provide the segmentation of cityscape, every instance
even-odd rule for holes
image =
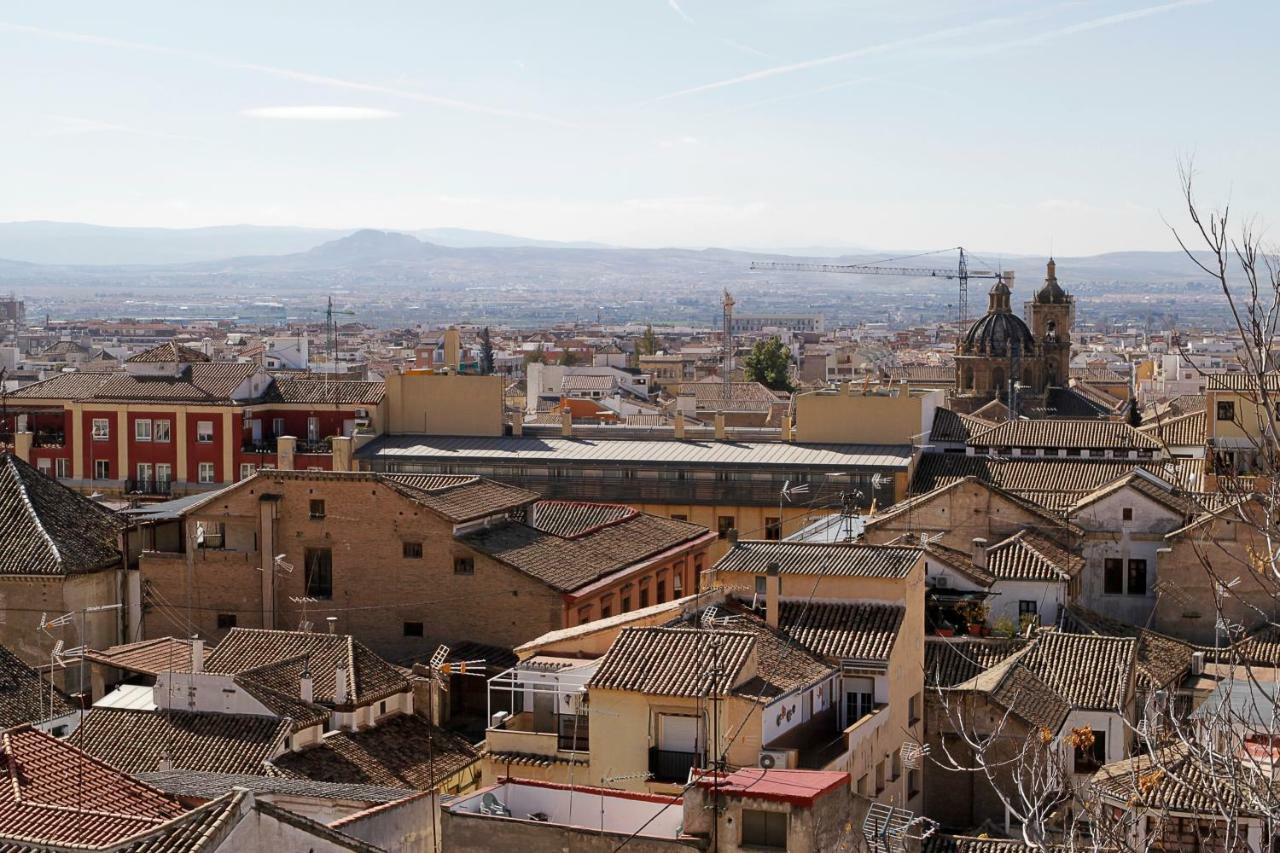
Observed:
[[[1275,118],[1257,115],[1256,92],[1275,79],[1265,32],[1280,10],[1242,0],[768,3],[665,2],[646,8],[265,9],[233,2],[223,10],[77,7],[61,21],[34,7],[0,23],[15,126],[13,179],[0,207],[0,758],[0,848],[6,851],[476,853],[483,851],[850,851],[920,853],[1280,850],[1280,266],[1264,217],[1280,201],[1265,166]],[[1187,67],[1191,39],[1227,57],[1220,68]],[[1218,123],[1171,100],[1223,97]]]

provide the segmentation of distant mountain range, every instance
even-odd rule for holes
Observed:
[[[120,227],[46,221],[0,222],[0,259],[38,264],[70,266],[164,265],[218,260],[242,256],[298,254],[353,233],[349,230],[272,226],[239,225],[181,229]],[[527,247],[544,248],[605,248],[604,244],[581,242],[566,243],[531,239],[492,232],[453,228],[433,228],[405,233],[440,246],[459,248]]]

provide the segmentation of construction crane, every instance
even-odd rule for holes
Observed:
[[[968,322],[968,282],[969,278],[984,279],[997,279],[1002,277],[1002,272],[969,268],[964,247],[953,247],[923,254],[929,255],[953,251],[958,251],[958,263],[955,269],[919,267],[884,266],[883,263],[846,265],[798,262],[756,261],[751,264],[751,270],[768,270],[876,275],[890,275],[912,277],[932,277],[958,280],[958,293],[957,316],[958,335],[963,336]],[[905,260],[923,255],[905,257],[887,260]]]

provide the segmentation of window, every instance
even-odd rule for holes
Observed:
[[[150,442],[152,439],[152,421],[149,419],[139,419],[135,421],[135,440],[139,442]]]
[[[424,624],[420,621],[403,622],[403,636],[408,637],[424,637]]]
[[[37,468],[39,472],[46,476],[50,476],[51,466],[51,460],[47,458],[41,458],[37,460]]]
[[[601,605],[600,615],[602,619],[610,617],[612,614],[612,605],[611,600],[607,599],[606,600],[602,600]]]
[[[1104,593],[1118,595],[1124,592],[1123,585],[1124,581],[1123,574],[1123,561],[1118,558],[1104,558]]]
[[[649,596],[650,595],[648,586],[646,582],[642,582],[639,592],[639,599],[638,603],[640,608],[648,607],[650,603]]]
[[[138,463],[136,467],[136,478],[139,484],[146,486],[150,484],[152,473],[152,465],[149,463]]]
[[[307,418],[307,440],[311,442],[317,442],[319,439],[319,418],[312,416]]]
[[[213,440],[213,421],[197,421],[197,442],[202,443],[211,443]]]
[[[272,419],[272,435],[278,437],[284,434],[284,418],[280,417],[276,417]]]
[[[665,603],[666,599],[666,582],[665,578],[659,578],[656,583],[657,604]]]
[[[409,559],[420,559],[423,555],[423,546],[421,542],[403,542],[403,557]]]
[[[920,793],[920,775],[918,769],[908,769],[907,774],[907,790],[908,788],[907,798],[912,799]]]
[[[754,579],[754,593],[758,600],[758,603],[762,603],[767,595],[767,578],[763,575],[757,575]]]
[[[921,694],[917,694],[910,697],[908,701],[908,709],[909,725],[913,725],[921,721],[919,716],[921,701]]]
[[[1105,458],[1106,454],[1106,449],[1091,449],[1089,452],[1089,456],[1092,458]]]
[[[1025,617],[1035,617],[1037,614],[1037,602],[1034,600],[1020,600],[1018,604],[1018,611],[1020,624]]]
[[[454,558],[454,574],[459,575],[474,575],[474,558],[467,556],[462,556]]]
[[[172,468],[170,464],[166,463],[158,463],[156,466],[156,480],[158,484],[168,484],[172,479]]]
[[[882,793],[886,786],[886,770],[885,763],[883,760],[877,763],[875,770],[876,794],[878,795]]]
[[[732,516],[718,516],[717,521],[718,534],[720,539],[724,539],[728,536],[728,531],[735,527],[735,518]]]
[[[897,749],[892,753],[890,765],[891,779],[894,782],[902,776],[901,750]]]
[[[577,616],[579,624],[585,623],[591,621],[591,606],[587,605],[579,608]]]
[[[239,479],[243,480],[253,476],[255,474],[256,468],[255,463],[241,463],[239,467]]]
[[[743,809],[741,815],[742,827],[741,846],[749,846],[757,848],[787,849],[787,828],[788,817],[787,813],[749,809]]]
[[[96,441],[105,441],[110,439],[110,430],[109,419],[103,418],[94,418],[92,421],[92,438]]]
[[[1217,421],[1235,421],[1235,403],[1232,401],[1218,401],[1216,408]]]
[[[1076,773],[1093,773],[1106,763],[1106,733],[1102,731],[1092,730],[1093,742],[1091,747],[1076,746],[1074,760]]]
[[[304,583],[307,596],[319,599],[332,599],[332,551],[328,548],[307,548],[305,552],[305,560]]]
[[[230,613],[219,613],[217,616],[217,630],[228,630],[237,626],[237,618],[236,614]]]
[[[674,513],[669,517],[673,520],[682,521],[688,521],[688,517],[687,514],[680,514]]]
[[[198,483],[215,483],[215,477],[214,464],[210,462],[200,462],[198,468]]]
[[[620,597],[620,613],[626,613],[631,611],[631,598],[629,594],[625,594]]]
[[[781,539],[782,525],[781,519],[777,517],[765,517],[765,540],[777,541]]]
[[[1128,564],[1127,587],[1127,595],[1145,595],[1147,587],[1147,567],[1145,559],[1129,559]]]
[[[170,420],[154,420],[152,426],[152,437],[153,441],[167,443],[171,441],[170,432]]]
[[[673,596],[678,599],[683,596],[683,580],[681,571],[673,574],[672,581]]]
[[[1133,511],[1132,507],[1123,507],[1122,510],[1122,521],[1133,521]]]
[[[66,458],[57,458],[55,461],[55,476],[59,479],[66,479],[70,477],[70,460]]]
[[[309,503],[309,515],[311,519],[323,519],[326,515],[326,508],[324,499],[311,499]]]
[[[106,480],[110,478],[110,460],[98,459],[94,461],[94,479]]]

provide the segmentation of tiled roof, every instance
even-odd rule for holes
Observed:
[[[348,635],[242,628],[232,628],[216,649],[206,655],[204,669],[209,672],[248,676],[255,682],[289,696],[299,695],[298,667],[276,667],[264,669],[267,665],[307,658],[313,677],[313,695],[317,703],[333,705],[335,700],[335,670],[340,667],[347,669],[349,704],[364,705],[410,688],[408,681],[397,669]]]
[[[984,587],[989,587],[997,580],[987,569],[979,568],[973,561],[973,552],[961,550],[947,546],[938,541],[930,541],[925,547],[926,554],[968,577],[972,581]],[[895,543],[915,538],[911,533],[904,533],[894,541]]]
[[[575,538],[595,528],[629,519],[637,515],[637,511],[631,507],[621,504],[595,503],[572,501],[543,500],[536,503],[530,525],[543,532],[569,538]]]
[[[930,638],[925,641],[925,679],[927,684],[939,687],[952,687],[970,679],[999,663],[1027,646],[1028,641],[1022,638],[994,639],[962,638],[954,639]]]
[[[192,662],[192,640],[165,637],[109,647],[104,650],[86,650],[84,657],[90,661],[128,671],[150,675],[168,671],[190,672]]]
[[[1031,647],[1018,659],[1051,688],[1077,708],[1114,711],[1122,708],[1130,697],[1129,688],[1135,663],[1137,640],[1129,638],[1074,634],[1044,629],[1037,634]]]
[[[1096,383],[1107,384],[1127,384],[1129,380],[1128,376],[1119,373],[1107,367],[1070,367],[1069,372],[1070,378]]]
[[[99,504],[75,492],[9,453],[0,453],[0,575],[20,576],[25,575],[58,576],[89,572],[118,566],[120,562],[117,540],[119,525],[112,513]]]
[[[917,384],[935,384],[939,386],[955,385],[956,371],[955,366],[917,365],[906,365],[908,366],[890,367],[886,372],[888,377],[895,381],[904,381]]]
[[[887,662],[898,635],[905,610],[902,606],[877,603],[856,603],[782,600],[779,609],[779,633],[801,645],[817,656],[831,660],[859,660]]]
[[[139,353],[127,359],[127,363],[187,363],[210,362],[209,356],[202,351],[170,341]]]
[[[1102,393],[1095,388],[1092,395],[1084,394],[1079,388],[1063,388],[1055,387],[1046,390],[1045,413],[1048,417],[1082,419],[1104,419],[1112,417],[1115,413],[1109,406],[1095,400]]]
[[[1080,633],[1122,637],[1137,637],[1136,663],[1138,684],[1146,690],[1161,689],[1181,680],[1190,670],[1193,647],[1186,642],[1109,618],[1078,605],[1073,604],[1066,607],[1063,614],[1064,630]]]
[[[575,538],[560,537],[514,521],[490,527],[459,537],[459,541],[480,552],[536,578],[561,591],[573,591],[598,579],[707,534],[707,529],[695,524],[637,512],[630,518],[594,529]]]
[[[230,402],[234,391],[261,368],[253,363],[225,362],[206,362],[192,364],[178,377],[135,375],[125,372],[111,373],[92,397],[97,400],[123,400],[219,403]]]
[[[0,728],[7,729],[25,724],[51,719],[51,706],[53,719],[73,712],[70,700],[63,691],[46,682],[38,672],[20,659],[6,647],[0,645]]]
[[[353,800],[375,803],[395,802],[411,795],[404,788],[350,783],[335,783],[285,777],[183,770],[133,773],[136,778],[162,791],[176,796],[211,800],[219,797],[233,787],[244,788],[256,794],[275,794],[300,797]]]
[[[1014,660],[1006,667],[1003,675],[989,693],[992,700],[1015,713],[1028,723],[1048,729],[1051,733],[1057,733],[1065,722],[1072,709],[1066,700],[1018,660]]]
[[[913,478],[912,493],[919,495],[969,476],[973,476],[1049,508],[1062,511],[1089,493],[1140,468],[1180,488],[1195,491],[1199,490],[1200,478],[1197,472],[1203,465],[1202,460],[1097,460],[1077,458],[994,459],[984,456],[938,453],[923,453],[920,458]]]
[[[731,382],[729,400],[731,405],[749,404],[753,406],[767,406],[777,402],[779,397],[762,384],[755,382]],[[691,383],[684,383],[681,387],[680,396],[693,396],[699,404],[723,404],[726,399],[723,383],[717,379],[713,381],[702,381]]]
[[[381,478],[390,484],[400,486],[408,497],[440,514],[455,524],[507,512],[528,505],[539,497],[536,493],[517,487],[478,477],[469,477],[451,484],[440,482],[441,478],[429,475],[385,475]]]
[[[54,343],[39,353],[39,357],[43,359],[47,359],[55,357],[64,357],[70,355],[87,355],[91,352],[89,348],[77,342],[69,340],[61,340]]]
[[[566,374],[562,380],[561,389],[566,392],[579,391],[609,391],[613,389],[616,383],[615,377],[610,375],[594,375]]]
[[[298,378],[275,376],[272,389],[265,396],[264,402],[334,404],[358,405],[363,404],[376,405],[384,399],[386,394],[385,382],[379,381],[326,380],[319,378]]]
[[[234,677],[233,681],[278,717],[288,717],[292,722],[294,732],[323,722],[329,717],[328,711],[320,705],[302,700],[300,693],[301,680],[307,669],[307,657],[303,655],[287,660],[242,672]]]
[[[588,685],[588,689],[609,689],[655,695],[692,697],[704,695],[709,689],[715,694],[725,694],[735,686],[743,669],[754,656],[756,640],[754,633],[735,629],[711,631],[691,628],[629,627],[622,630],[614,640]],[[721,676],[713,683],[710,673],[715,661]]]
[[[1034,848],[1019,840],[953,835],[934,834],[927,839],[923,846],[923,853],[1032,853],[1045,850],[1054,853],[1065,848],[1055,845],[1045,848]]]
[[[0,782],[0,849],[22,849],[20,842],[50,845],[108,846],[159,826],[186,811],[175,799],[103,763],[60,739],[28,727],[19,727],[0,734]]]
[[[939,407],[935,411],[929,437],[929,441],[964,443],[975,435],[987,431],[996,424],[970,415],[955,412],[949,409]]]
[[[1158,439],[1164,444],[1171,447],[1203,447],[1207,443],[1205,411],[1201,410],[1174,417],[1162,418],[1139,427],[1139,431]]]
[[[1009,420],[969,439],[968,445],[975,447],[1011,447],[1105,449],[1158,449],[1162,446],[1160,442],[1124,423],[1089,419]]]
[[[987,549],[987,572],[1000,580],[1051,582],[1065,580],[1075,575],[1084,566],[1084,560],[1068,551],[1051,538],[1024,529]]]
[[[210,772],[255,774],[264,772],[264,762],[282,749],[291,729],[290,721],[272,717],[223,713],[206,713],[163,709],[154,711],[94,707],[86,716],[84,722],[71,737],[72,742],[109,764],[130,773],[157,771],[167,756],[173,768]]]
[[[905,579],[922,555],[921,549],[901,546],[755,540],[741,540],[736,547],[730,548],[714,567],[717,572],[764,574],[769,565],[776,562],[782,574]]]
[[[1073,516],[1092,503],[1123,488],[1131,488],[1155,502],[1188,520],[1199,512],[1199,508],[1195,500],[1183,492],[1176,493],[1145,476],[1141,468],[1134,471],[1083,496],[1071,506],[1070,511]]]
[[[974,484],[1022,508],[1030,514],[1043,520],[1046,526],[1061,530],[1065,533],[1080,533],[1079,528],[1052,511],[1039,502],[975,476],[952,479],[928,492],[921,493],[895,504],[882,513],[875,515],[866,521],[866,527],[875,527],[893,519],[908,516],[918,508],[942,496],[949,490],[956,489],[968,483]]]
[[[410,713],[382,721],[375,727],[356,732],[340,731],[328,733],[319,745],[297,752],[285,753],[271,763],[271,772],[290,778],[329,782],[429,790],[450,776],[463,770],[478,760],[479,752],[461,737],[432,726],[422,717]],[[428,763],[429,751],[434,763]]]
[[[110,379],[112,373],[86,372],[61,373],[45,380],[24,386],[12,392],[9,398],[15,400],[30,399],[55,399],[80,400],[92,398],[103,384]]]
[[[1214,819],[1224,812],[1242,816],[1254,816],[1263,811],[1258,805],[1275,802],[1280,787],[1259,775],[1252,762],[1232,761],[1229,773],[1221,767],[1208,766],[1203,756],[1193,751],[1185,744],[1175,742],[1156,751],[1106,764],[1091,778],[1091,788],[1108,800],[1125,808],[1203,814]]]

